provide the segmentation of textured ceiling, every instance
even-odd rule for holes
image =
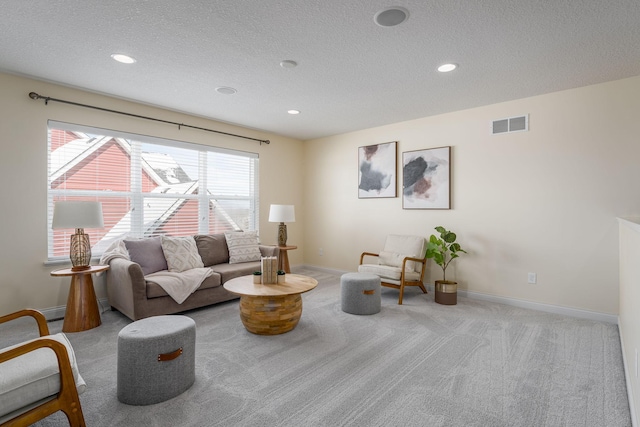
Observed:
[[[18,74],[305,140],[597,83],[640,75],[640,2],[636,0],[510,0],[494,1],[448,0],[346,0],[196,0],[186,1],[164,0],[3,0],[0,16],[0,71]],[[398,26],[384,28],[375,24],[372,17],[381,9],[399,4],[410,11],[409,20]],[[137,63],[127,66],[111,60],[110,55],[117,52],[135,56]],[[458,70],[444,75],[435,71],[437,66],[447,61],[460,64]],[[235,95],[221,95],[214,90],[221,85],[238,89]],[[299,63],[295,69],[282,68],[278,63],[289,58]],[[302,113],[293,117],[285,111],[296,108]]]

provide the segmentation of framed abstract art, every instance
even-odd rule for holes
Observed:
[[[397,197],[397,141],[383,143],[375,145],[363,146],[358,148],[358,198],[374,198]]]
[[[428,149],[404,152],[402,156],[403,178],[403,209],[450,209],[450,147],[441,147]]]

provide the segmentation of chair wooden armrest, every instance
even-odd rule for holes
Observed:
[[[360,260],[360,265],[362,265],[364,257],[367,256],[372,256],[377,257],[380,255],[376,253],[367,252],[363,252],[361,255]]]
[[[29,316],[34,318],[38,326],[40,337],[50,335],[46,319],[42,313],[36,310],[32,309],[25,309],[6,315],[0,317],[0,323],[4,323],[21,317],[25,317]]]
[[[3,424],[1,426],[20,425],[30,425],[60,410],[65,413],[71,426],[77,426],[82,427],[86,426],[81,407],[66,347],[62,343],[46,337],[37,339],[14,348],[0,353],[0,363],[13,359],[35,350],[42,348],[50,348],[56,354],[60,375],[60,390],[56,398],[34,408]],[[8,317],[18,313],[1,317],[0,322],[6,321]],[[13,318],[22,317],[20,316],[14,316]],[[24,313],[30,310],[23,310]],[[22,315],[32,315],[29,313]]]
[[[422,264],[421,269],[421,275],[419,281],[421,284],[425,276],[424,275],[425,271],[424,271],[426,263],[426,258],[405,257],[402,264],[401,281],[404,281],[405,279],[404,277],[406,269],[406,262],[409,261],[413,261]]]

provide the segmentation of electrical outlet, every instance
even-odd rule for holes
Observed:
[[[319,248],[318,250],[318,254],[319,256],[323,256],[324,255],[323,248]]]
[[[532,272],[528,273],[528,283],[531,284],[536,284],[537,282],[537,274],[535,273],[530,273]]]

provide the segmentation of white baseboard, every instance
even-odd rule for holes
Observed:
[[[634,402],[632,385],[631,382],[631,375],[630,373],[633,365],[631,365],[626,357],[625,345],[621,328],[620,322],[618,322],[618,326],[619,334],[621,345],[626,384],[632,424],[633,427],[637,427],[638,425]]]
[[[54,307],[45,309],[40,309],[40,310],[48,321],[58,320],[63,319],[66,311],[66,306],[58,306]],[[100,313],[102,313],[108,309],[111,309],[107,298],[99,298],[98,302]]]
[[[499,296],[464,290],[458,290],[458,295],[472,299],[488,301],[524,308],[574,317],[615,324],[618,324],[618,316],[610,314],[603,313],[567,307],[535,302],[513,298]],[[309,265],[303,265],[298,267],[321,271],[332,274],[341,275],[349,272],[347,271]],[[427,290],[431,293],[434,289],[433,284],[426,284]]]
[[[513,306],[541,311],[573,317],[609,323],[618,324],[618,316],[610,314],[603,313],[567,307],[548,304],[492,295],[472,291],[458,290],[458,295],[469,298],[499,303]]]

